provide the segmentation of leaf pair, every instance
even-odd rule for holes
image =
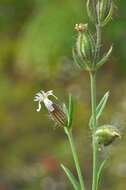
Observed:
[[[97,122],[100,117],[105,107],[109,96],[109,92],[106,92],[105,94],[100,101],[96,109],[96,121],[97,119]],[[93,121],[93,117],[91,116],[89,123],[90,128],[92,128]]]

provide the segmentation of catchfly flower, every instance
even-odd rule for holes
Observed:
[[[39,112],[41,109],[41,102],[43,102],[45,106],[48,110],[48,111],[52,112],[54,110],[53,106],[53,102],[51,100],[50,101],[48,97],[51,96],[55,97],[57,100],[57,97],[53,94],[53,90],[48,91],[46,92],[42,90],[38,93],[37,93],[34,99],[34,101],[38,101],[38,109],[35,111]]]
[[[49,96],[53,96],[55,99],[59,99],[53,94],[53,90],[50,90],[46,92],[42,90],[40,92],[35,95],[34,101],[38,102],[38,107],[36,111],[39,112],[41,109],[41,103],[43,102],[45,106],[50,114],[52,119],[58,124],[65,126],[67,122],[67,118],[66,115],[62,109],[56,104],[51,100],[50,101]]]

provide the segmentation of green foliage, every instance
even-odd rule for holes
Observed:
[[[74,176],[68,168],[62,164],[61,165],[62,169],[64,170],[66,174],[73,186],[75,190],[80,190],[80,188],[79,184]]]
[[[96,116],[97,122],[100,117],[105,107],[109,96],[109,92],[106,92],[105,94],[100,101],[96,109]],[[92,129],[92,124],[93,120],[92,115],[89,122],[89,125]]]
[[[66,113],[67,119],[67,126],[65,126],[69,129],[73,128],[72,127],[73,117],[73,99],[71,94],[69,94],[68,108],[65,103],[64,105],[63,103],[63,108],[65,115]]]
[[[97,175],[97,189],[98,189],[101,175],[102,173],[102,171],[105,165],[108,158],[107,158],[103,160],[99,167]]]

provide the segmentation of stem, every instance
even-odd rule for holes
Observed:
[[[81,170],[78,157],[75,146],[73,138],[72,131],[70,131],[66,128],[65,127],[65,131],[68,137],[69,142],[71,147],[73,157],[77,172],[79,181],[80,183],[81,190],[85,190],[84,182]]]
[[[91,104],[92,110],[93,124],[93,131],[95,131],[96,127],[96,122],[97,124],[96,119],[96,73],[91,72],[90,74],[91,88]]]
[[[92,186],[92,190],[97,190],[97,181],[98,165],[98,146],[97,142],[95,138],[95,132],[97,128],[96,110],[96,72],[90,72],[91,89],[91,98],[92,112],[93,122],[92,126],[93,130],[92,138],[93,152],[93,169]],[[96,46],[95,51],[94,64],[96,64],[98,60],[100,55],[101,43],[101,27],[100,18],[100,14],[99,9],[100,11],[99,2],[100,4],[99,0],[97,2],[97,6],[95,0],[92,0],[95,5],[95,9],[97,13],[97,21],[95,25],[96,27]]]
[[[92,126],[93,124],[92,128],[93,126],[92,142],[93,148],[93,175],[92,179],[93,177],[92,182],[92,190],[97,190],[97,175],[98,163],[97,165],[98,159],[98,148],[97,141],[95,139],[95,132],[97,127],[96,114],[96,73],[92,73],[91,71],[90,75],[91,87],[91,97],[92,113],[93,121]]]

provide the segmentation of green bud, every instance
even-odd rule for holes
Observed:
[[[95,135],[96,139],[99,145],[100,144],[106,146],[110,145],[116,138],[121,138],[121,135],[119,131],[115,126],[111,125],[104,125],[100,127],[96,130]]]
[[[87,12],[89,17],[93,23],[97,23],[98,21],[97,15],[96,6],[95,2],[91,0],[87,0]]]
[[[111,19],[113,14],[113,6],[114,8],[113,4],[113,0],[100,0],[99,3],[99,17],[101,25],[102,26],[106,25]]]
[[[76,24],[75,28],[78,33],[77,39],[76,42],[76,46],[73,53],[73,56],[75,60],[80,67],[84,68],[89,71],[93,69],[93,64],[95,53],[95,42],[93,37],[89,31],[88,30],[88,25],[86,24]]]
[[[87,10],[89,18],[91,19],[94,24],[98,24],[103,27],[104,26],[111,20],[113,13],[114,5],[113,0],[96,0],[96,2],[95,2],[91,0],[87,0]]]

